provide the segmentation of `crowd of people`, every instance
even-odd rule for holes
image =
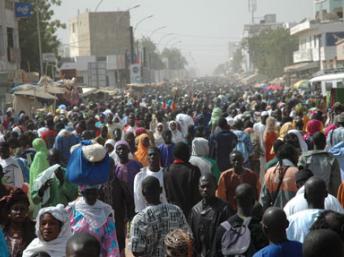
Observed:
[[[118,98],[105,97],[96,101],[85,101],[75,106],[61,104],[54,112],[29,113],[25,110],[8,109],[1,117],[0,150],[0,257],[28,257],[39,256],[62,257],[122,257],[128,255],[147,257],[280,257],[285,256],[302,257],[344,257],[344,107],[340,102],[329,106],[324,98],[315,91],[306,92],[287,89],[283,91],[268,91],[213,81],[186,82],[173,88],[168,86],[158,89],[148,89],[138,95],[132,95],[124,90]]]

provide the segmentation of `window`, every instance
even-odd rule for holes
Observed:
[[[5,0],[5,9],[14,10],[14,1],[12,0]]]
[[[75,33],[75,23],[73,23],[72,26],[72,33]]]
[[[13,28],[7,28],[7,58],[9,62],[13,62],[15,58],[14,57],[15,52],[14,49],[14,32]]]

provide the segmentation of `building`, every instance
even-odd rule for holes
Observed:
[[[304,68],[308,67],[313,68],[316,66],[322,70],[335,69],[336,49],[336,43],[338,39],[344,38],[344,24],[340,21],[330,21],[324,22],[306,20],[291,28],[290,33],[298,38],[299,42],[298,50],[293,53],[293,60],[294,64],[302,64]]]
[[[316,0],[314,1],[315,9],[315,18],[318,20],[334,20],[338,19],[343,18],[344,0]]]
[[[17,21],[15,15],[15,0],[0,0],[0,106],[3,110],[5,99],[5,93],[7,92],[7,88],[9,84],[10,77],[13,77],[13,73],[20,67],[20,56],[19,45],[18,26]]]
[[[78,15],[69,21],[69,48],[68,50],[70,57],[74,58],[74,62],[62,64],[62,69],[72,66],[76,68],[79,81],[89,86],[95,86],[99,87],[106,86],[115,87],[122,86],[129,82],[129,76],[128,67],[130,63],[132,36],[130,24],[130,15],[129,11],[119,12],[86,12]],[[92,75],[84,75],[88,73]]]
[[[15,16],[14,5],[14,0],[0,0],[0,72],[11,71],[16,70],[19,66],[20,62],[19,47],[18,24]]]
[[[340,39],[342,40],[338,40],[336,44],[336,51],[337,55],[336,62],[336,68],[340,68],[344,69],[344,39]]]
[[[105,57],[109,55],[117,55],[121,54],[123,55],[130,52],[131,46],[130,15],[128,10],[124,12],[88,12],[80,14],[73,18],[69,21],[70,49],[70,57],[83,56],[88,56]]]

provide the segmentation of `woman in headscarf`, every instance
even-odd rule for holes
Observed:
[[[200,137],[196,137],[192,142],[192,154],[189,161],[192,165],[196,166],[200,169],[201,173],[202,177],[203,176],[208,173],[212,173],[216,178],[218,180],[220,176],[220,171],[216,163],[216,161],[208,157],[209,153],[209,144],[208,140],[205,139]]]
[[[39,252],[44,252],[48,254],[52,257],[65,257],[66,245],[67,241],[71,235],[69,219],[67,213],[62,204],[60,204],[55,207],[50,207],[41,209],[38,214],[36,224],[36,230],[37,238],[32,241],[27,248],[23,251],[23,257],[30,257]]]
[[[80,186],[80,191],[82,196],[73,202],[70,203],[66,208],[69,218],[72,232],[75,233],[84,232],[96,237],[101,244],[101,257],[119,257],[120,255],[116,233],[116,229],[113,210],[111,206],[99,200],[98,201],[99,194],[97,186]]]
[[[17,189],[13,191],[7,196],[1,199],[0,204],[0,209],[4,211],[3,230],[4,234],[10,254],[9,257],[21,257],[25,248],[28,246],[35,237],[35,226],[33,221],[28,217],[29,211],[29,200],[26,194],[21,189]]]
[[[273,153],[272,148],[275,141],[277,140],[278,136],[276,132],[276,119],[272,117],[268,117],[266,121],[266,127],[263,135],[263,139],[265,148],[265,156],[266,162],[268,162],[275,157],[275,153]]]
[[[308,151],[308,146],[304,139],[302,134],[299,130],[293,129],[289,131],[288,134],[291,134],[297,137],[297,140],[299,145],[298,149],[300,149],[300,152],[303,153],[307,151]]]
[[[149,137],[147,134],[143,134],[136,138],[137,144],[137,149],[135,153],[136,160],[138,161],[145,167],[149,165],[148,158],[148,149],[150,144]]]
[[[29,183],[30,189],[30,197],[34,199],[33,190],[35,181],[43,171],[45,171],[50,166],[48,160],[48,150],[46,146],[46,144],[44,140],[40,138],[36,138],[32,143],[33,147],[36,151],[33,161],[30,167]],[[36,217],[40,207],[40,205],[34,205],[33,208],[33,217]]]
[[[294,129],[294,126],[292,122],[287,122],[285,123],[284,123],[280,129],[279,134],[279,139],[281,140],[285,139],[283,138],[289,133],[287,132],[291,130]]]
[[[153,134],[155,142],[155,144],[158,148],[161,144],[164,144],[163,133],[164,127],[163,123],[158,123],[155,130],[154,134]]]
[[[305,140],[309,140],[316,132],[321,132],[322,128],[323,130],[323,126],[322,122],[316,119],[313,119],[309,121],[308,122],[306,127],[306,131]]]
[[[175,145],[176,144],[180,142],[184,142],[185,141],[182,134],[178,129],[177,122],[175,121],[170,121],[168,125],[169,130],[172,132],[172,141]]]

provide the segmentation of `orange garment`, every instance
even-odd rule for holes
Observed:
[[[248,169],[244,169],[244,171],[240,175],[234,172],[234,169],[229,169],[221,174],[219,181],[218,186],[216,193],[216,196],[229,203],[233,209],[236,209],[236,202],[234,198],[236,188],[241,184],[245,183],[249,184],[255,188],[256,188],[256,198],[257,200],[260,193],[261,186],[258,177],[256,173]]]
[[[273,132],[267,132],[265,135],[264,139],[265,151],[266,149],[265,154],[266,162],[268,162],[274,158],[275,157],[275,153],[272,151],[273,145],[277,139],[278,138],[277,133]]]
[[[149,140],[149,136],[146,134],[142,134],[136,138],[137,144],[137,150],[135,153],[135,157],[137,161],[138,161],[145,167],[149,165],[148,156],[148,147],[145,146],[143,142],[147,139]]]
[[[338,189],[337,198],[338,200],[344,209],[344,182],[342,182]]]

